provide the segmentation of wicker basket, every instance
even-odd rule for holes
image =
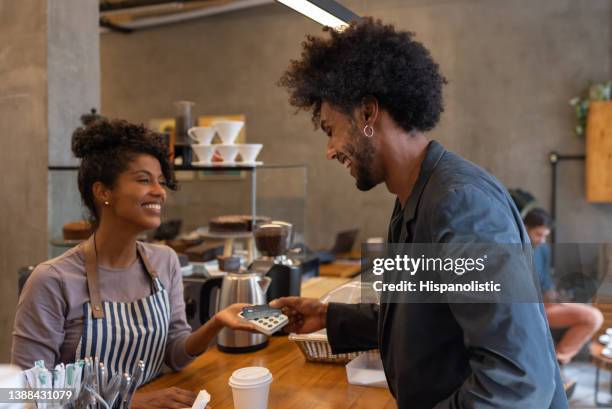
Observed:
[[[305,357],[306,361],[313,362],[345,364],[367,351],[363,351],[338,354],[332,354],[330,346],[325,333],[317,333],[298,335],[293,333],[289,335],[289,340],[295,342]]]

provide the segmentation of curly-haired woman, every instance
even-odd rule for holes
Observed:
[[[141,385],[159,374],[164,363],[174,370],[179,370],[204,351],[223,326],[241,330],[253,330],[252,326],[237,319],[237,314],[243,305],[235,304],[220,312],[193,333],[186,322],[181,275],[177,255],[169,247],[138,242],[137,238],[141,233],[159,226],[162,207],[166,199],[166,189],[176,189],[176,183],[166,147],[161,136],[143,127],[120,120],[102,120],[78,129],[73,134],[72,151],[81,160],[78,176],[78,185],[84,205],[88,208],[95,231],[87,241],[57,257],[40,264],[29,277],[18,303],[13,336],[12,362],[24,368],[32,367],[35,360],[43,359],[48,367],[89,357],[98,357],[107,369],[107,379],[115,373],[134,372],[138,361],[144,361],[145,369]],[[132,408],[180,408],[192,405],[195,398],[193,391],[171,388],[148,393],[135,393]]]
[[[437,142],[428,140],[426,132],[434,128],[443,110],[442,91],[445,81],[429,52],[412,34],[366,17],[340,33],[327,28],[328,38],[307,37],[300,60],[292,62],[279,83],[290,91],[290,103],[298,108],[313,111],[313,122],[327,134],[327,157],[338,161],[349,170],[360,190],[368,190],[382,182],[397,198],[388,233],[389,243],[488,243],[492,246],[506,243],[529,244],[520,216],[505,188],[492,176],[470,162],[446,150]],[[505,294],[503,303],[461,303],[447,297],[437,303],[409,303],[410,297],[400,298],[403,302],[368,305],[324,304],[312,299],[290,297],[273,301],[271,305],[285,308],[292,319],[286,330],[304,333],[326,328],[332,352],[340,353],[379,348],[390,389],[397,400],[399,409],[494,408],[568,408],[542,306],[534,295],[533,302],[513,303],[512,294]],[[520,256],[487,261],[504,269],[512,269],[510,287],[516,282],[537,293],[529,267]],[[416,277],[427,279],[426,271]]]

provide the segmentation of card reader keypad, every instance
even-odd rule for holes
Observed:
[[[287,316],[281,313],[263,317],[261,316],[247,320],[253,324],[259,332],[261,332],[269,336],[276,332],[283,327],[288,324],[289,320]],[[242,315],[242,313],[239,313],[241,318],[245,319]]]

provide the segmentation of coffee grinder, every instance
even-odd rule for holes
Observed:
[[[190,101],[176,101],[174,103],[176,111],[175,124],[174,154],[174,158],[180,158],[182,166],[190,166],[192,162],[192,156],[191,139],[188,134],[189,129],[194,126],[194,119],[192,113],[194,103]]]
[[[268,302],[279,297],[294,296],[300,296],[302,269],[299,262],[290,258],[287,254],[292,243],[293,227],[290,223],[279,221],[273,221],[273,222],[260,225],[255,229],[255,243],[260,256],[253,261],[249,268],[250,271],[258,274],[265,275],[271,279],[267,294],[267,298]]]

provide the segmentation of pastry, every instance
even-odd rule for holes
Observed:
[[[209,221],[209,231],[214,232],[230,233],[233,232],[248,232],[253,230],[253,225],[270,222],[270,218],[263,216],[257,216],[254,218],[250,215],[226,215],[213,218]]]

